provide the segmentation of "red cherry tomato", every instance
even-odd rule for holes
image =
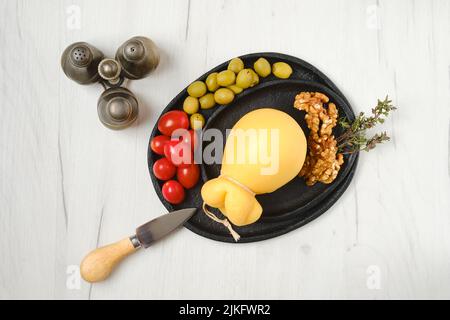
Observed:
[[[165,144],[164,149],[164,155],[176,166],[184,166],[189,165],[193,163],[193,155],[189,145],[184,143],[177,140],[170,140]]]
[[[183,186],[178,182],[174,180],[170,180],[170,181],[165,182],[162,188],[162,192],[163,196],[169,203],[174,204],[178,204],[182,202],[184,200],[185,196],[185,192]]]
[[[178,167],[177,170],[177,178],[181,185],[187,189],[194,187],[197,183],[199,179],[200,175],[200,170],[198,165],[196,164],[192,164],[188,166]]]
[[[169,141],[171,139],[167,136],[161,135],[157,136],[155,136],[151,141],[151,150],[160,155],[164,155],[164,147],[165,143]]]
[[[153,168],[153,172],[156,177],[161,180],[165,181],[170,179],[175,175],[176,171],[176,167],[166,158],[161,158],[154,163]]]
[[[170,137],[176,129],[189,129],[189,120],[187,114],[183,111],[173,110],[175,111],[170,111],[162,115],[158,123],[158,130],[163,134]]]
[[[181,141],[191,146],[191,149],[194,150],[197,146],[197,135],[194,130],[188,130],[190,131],[186,131],[179,137],[180,141]]]

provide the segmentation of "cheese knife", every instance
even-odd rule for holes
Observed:
[[[147,248],[157,241],[173,231],[183,224],[193,216],[197,209],[195,208],[187,208],[163,215],[148,222],[142,225],[136,229],[136,234],[109,245],[95,249],[86,256],[81,263],[80,270],[81,275],[84,280],[91,283],[105,280],[122,260],[129,255],[135,252],[142,247]]]

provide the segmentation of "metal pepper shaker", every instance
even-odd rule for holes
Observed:
[[[98,82],[100,79],[98,72],[98,66],[104,57],[102,52],[93,46],[85,42],[77,42],[67,47],[62,55],[61,64],[63,70],[67,77],[78,83],[83,85]]]
[[[130,39],[120,46],[116,53],[116,59],[122,67],[124,76],[129,79],[140,79],[146,76],[158,66],[160,58],[158,50],[153,41],[144,37],[138,36]]]

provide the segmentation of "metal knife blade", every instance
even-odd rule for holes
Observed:
[[[146,248],[166,235],[170,233],[183,224],[192,217],[197,210],[196,208],[186,208],[188,209],[183,209],[169,213],[154,219],[142,225],[136,229],[136,237],[142,247]]]

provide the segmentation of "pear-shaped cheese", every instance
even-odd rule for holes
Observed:
[[[262,213],[262,207],[255,198],[255,194],[261,194],[273,192],[284,185],[297,176],[303,165],[306,156],[307,144],[303,131],[297,122],[286,113],[276,109],[268,108],[262,108],[248,113],[239,120],[232,129],[227,139],[224,152],[220,177],[211,180],[204,184],[201,192],[204,202],[209,206],[218,208],[232,223],[238,226],[248,225],[258,220]]]

